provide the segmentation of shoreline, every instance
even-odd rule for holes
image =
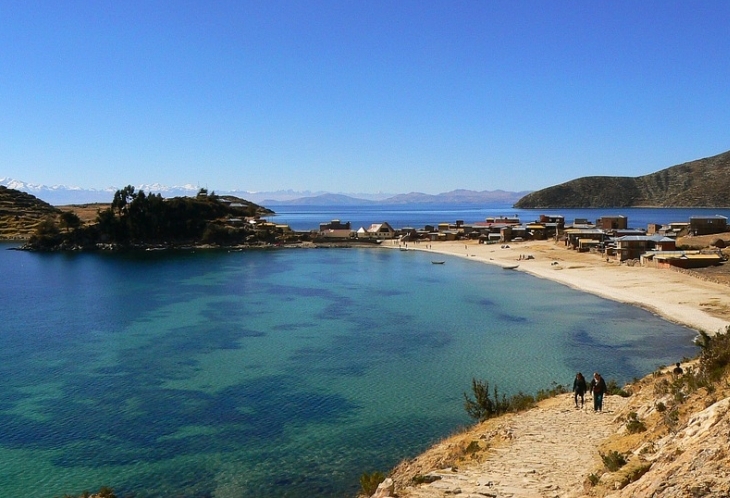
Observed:
[[[429,243],[408,244],[408,249],[464,258],[481,263],[514,268],[509,271],[520,271],[608,299],[640,307],[656,314],[669,321],[712,335],[730,326],[730,289],[725,285],[707,281],[677,271],[607,262],[594,254],[577,252],[551,240],[516,242],[505,244],[479,244],[474,241],[452,241]],[[382,247],[398,249],[400,247],[384,245]]]

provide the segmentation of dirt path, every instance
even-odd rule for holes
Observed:
[[[585,496],[584,483],[591,469],[599,466],[601,460],[597,449],[600,442],[617,430],[621,422],[614,420],[616,412],[625,406],[627,399],[616,396],[606,396],[603,412],[595,413],[589,397],[583,410],[574,408],[572,393],[545,401],[537,408],[521,413],[502,422],[495,428],[481,434],[476,427],[472,435],[494,445],[481,460],[461,464],[455,469],[444,469],[429,473],[441,477],[434,482],[397,490],[400,498],[416,498],[457,497],[465,498],[490,497],[498,498],[551,497],[572,497]]]

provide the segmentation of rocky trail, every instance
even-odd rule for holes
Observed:
[[[587,397],[584,409],[575,409],[571,393],[542,402],[539,407],[501,421],[496,427],[487,429],[479,437],[483,444],[490,445],[484,457],[465,464],[427,473],[439,479],[430,483],[410,486],[397,492],[399,497],[426,498],[446,497],[477,498],[577,497],[585,495],[584,484],[587,474],[601,461],[597,446],[603,439],[616,432],[621,423],[615,416],[627,403],[627,399],[616,396],[606,396],[603,412],[594,412],[591,399]]]

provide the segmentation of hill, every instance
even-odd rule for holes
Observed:
[[[730,207],[730,151],[718,155],[673,166],[657,172],[639,177],[622,177],[600,176],[584,177],[528,194],[514,204],[514,208],[602,208],[625,207]]]
[[[61,213],[58,209],[30,194],[21,191],[0,186],[0,240],[16,240],[29,238],[35,231],[40,222],[51,216],[55,217]]]

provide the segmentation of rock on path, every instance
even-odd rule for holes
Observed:
[[[606,396],[604,403],[604,412],[595,413],[592,408],[592,400],[587,397],[585,409],[574,409],[572,394],[560,396],[543,403],[539,407],[520,414],[499,426],[499,433],[507,436],[508,441],[491,449],[483,461],[461,464],[456,470],[444,469],[429,473],[442,478],[431,483],[411,487],[398,491],[399,497],[422,498],[448,497],[467,498],[492,497],[496,498],[569,497],[585,496],[584,483],[591,470],[601,462],[597,447],[600,442],[618,429],[621,421],[615,420],[615,413],[625,406],[627,399],[616,396]]]

